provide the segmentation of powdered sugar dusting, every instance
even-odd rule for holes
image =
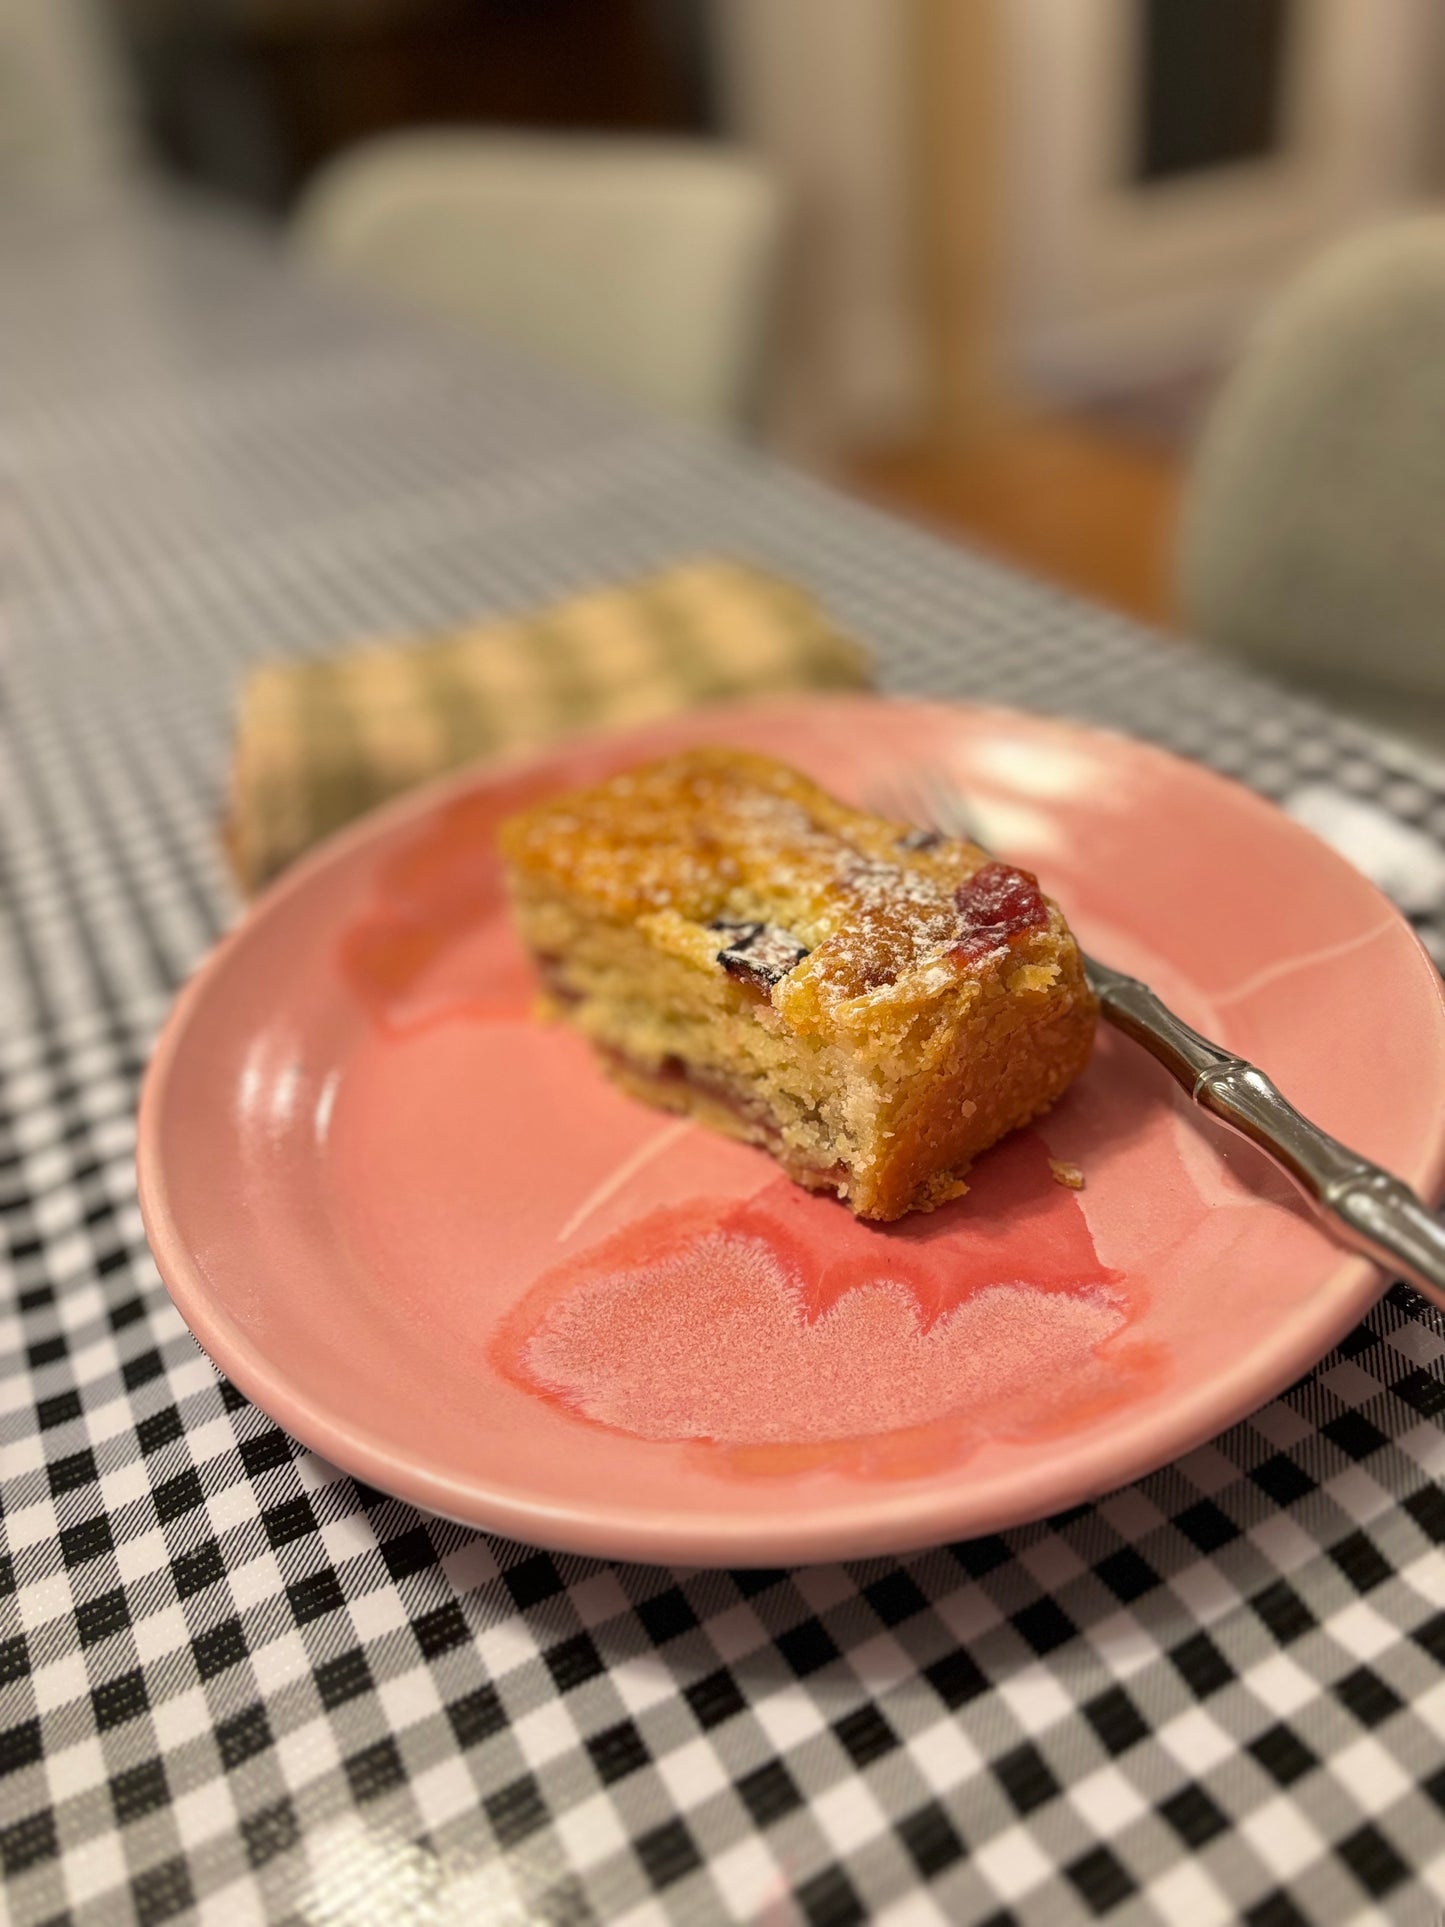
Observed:
[[[854,997],[896,982],[899,978],[931,964],[941,963],[960,934],[961,920],[952,895],[953,876],[939,877],[918,864],[908,865],[850,854],[838,863],[835,873],[836,887],[847,901],[849,913],[815,956],[818,985],[826,1000]]]
[[[770,991],[802,1022],[813,1011],[874,994],[925,968],[947,971],[948,981],[995,958],[1027,930],[1045,927],[1049,915],[1032,877],[990,862],[969,842],[908,831],[904,826],[846,807],[794,769],[749,752],[700,747],[512,819],[502,834],[509,861],[523,875],[548,878],[618,921],[666,910],[706,928],[718,923],[775,927],[790,935],[776,963],[759,955],[723,960],[730,972]],[[1015,912],[1026,895],[1032,909],[1022,921]]]
[[[925,1329],[916,1297],[904,1284],[885,1278],[847,1290],[821,1316],[809,1319],[801,1292],[767,1242],[719,1230],[641,1269],[600,1276],[554,1305],[524,1348],[525,1368],[537,1384],[591,1420],[652,1440],[708,1440],[724,1444],[807,1443],[865,1436],[923,1424],[1016,1396],[1087,1370],[1099,1345],[1124,1326],[1126,1310],[1105,1288],[1080,1294],[1043,1291],[1025,1284],[989,1286]]]

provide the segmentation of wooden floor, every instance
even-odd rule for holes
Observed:
[[[884,506],[967,538],[1034,571],[1155,625],[1177,627],[1177,609],[1172,587],[1174,541],[1181,494],[1182,464],[1177,458],[1077,418],[1052,416],[1029,418],[989,431],[965,451],[916,447],[854,456],[845,461],[840,478],[846,486]]]

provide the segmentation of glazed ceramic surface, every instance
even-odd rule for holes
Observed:
[[[1120,738],[1010,713],[840,697],[717,710],[465,777],[380,813],[322,849],[261,901],[178,999],[147,1079],[139,1143],[142,1205],[160,1273],[199,1342],[250,1398],[305,1443],[364,1480],[424,1507],[521,1539],[615,1558],[776,1565],[889,1552],[1001,1528],[1063,1508],[1149,1471],[1234,1421],[1296,1377],[1360,1316],[1383,1282],[1370,1266],[1335,1246],[1264,1158],[1199,1115],[1141,1051],[1102,1029],[1093,1066],[1053,1114],[979,1161],[967,1196],[939,1212],[880,1229],[790,1185],[766,1156],[622,1097],[568,1031],[533,1021],[534,984],[508,923],[493,832],[519,804],[702,740],[755,747],[790,759],[842,795],[861,799],[898,764],[934,764],[967,793],[989,847],[1037,873],[1099,957],[1145,977],[1193,1025],[1262,1065],[1313,1119],[1435,1196],[1445,1170],[1445,1028],[1439,979],[1405,922],[1359,873],[1265,802],[1204,770]],[[1055,1182],[1054,1160],[1082,1169],[1081,1192]]]

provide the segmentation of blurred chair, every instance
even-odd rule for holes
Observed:
[[[120,56],[96,0],[0,0],[0,189],[19,188],[59,194],[90,193],[119,179],[135,159],[134,116]]]
[[[781,222],[780,198],[767,171],[735,154],[696,143],[612,139],[552,139],[458,131],[390,135],[349,151],[324,168],[297,210],[294,235],[310,256],[448,320],[466,323],[666,410],[716,422],[738,422],[752,403],[775,277]]]
[[[1271,310],[1222,392],[1204,434],[1186,503],[1181,542],[1180,591],[1189,626],[1207,642],[1244,656],[1364,717],[1410,736],[1445,743],[1445,216],[1404,219],[1337,245],[1302,274]]]

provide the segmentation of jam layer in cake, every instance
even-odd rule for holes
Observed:
[[[859,1216],[887,1221],[959,1195],[970,1161],[1001,1136],[1048,1109],[1086,1065],[1097,1014],[1065,919],[1028,873],[991,860],[977,846],[855,811],[788,766],[750,752],[696,749],[515,816],[501,832],[516,916],[555,1009],[593,1042],[606,1069],[633,1094],[766,1148],[798,1183],[838,1193]]]

